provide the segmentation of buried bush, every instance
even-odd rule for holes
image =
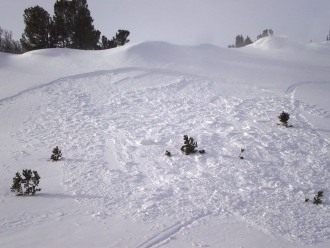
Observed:
[[[170,156],[171,156],[171,153],[170,152],[166,150],[165,155]]]
[[[194,153],[196,152],[195,148],[197,148],[197,141],[196,143],[192,137],[188,138],[187,134],[186,136],[185,134],[183,138],[184,140],[184,144],[181,148],[181,151],[187,155],[191,154],[189,153]]]
[[[242,153],[246,150],[242,148],[241,149],[241,153],[240,151],[239,157],[240,159],[244,159],[244,156],[243,158]]]
[[[186,135],[185,134],[183,138],[184,140],[184,144],[181,148],[181,151],[187,155],[189,155],[191,153],[196,153],[198,150],[194,149],[198,147],[197,144],[191,136],[190,138]],[[204,154],[205,152],[205,150],[200,150],[199,149],[199,153]]]
[[[317,205],[322,203],[322,199],[321,199],[323,196],[323,191],[318,191],[318,194],[314,196],[314,202],[313,203]]]
[[[17,195],[34,195],[36,192],[41,190],[41,188],[37,188],[38,185],[40,180],[40,176],[38,175],[37,171],[33,171],[29,170],[25,169],[27,170],[23,170],[22,175],[18,172],[17,172],[15,177],[13,179],[13,183],[11,189],[12,192],[17,192]],[[24,191],[23,189],[24,186]]]
[[[286,112],[282,111],[282,112],[278,117],[281,123],[282,124],[278,124],[278,125],[282,125],[286,127],[292,127],[292,125],[288,125],[288,121],[290,117],[290,115]]]
[[[58,147],[57,145],[53,150],[53,154],[52,154],[50,159],[54,162],[54,161],[58,161],[60,159],[62,155],[61,151]]]
[[[318,192],[314,197],[313,205],[314,204],[316,204],[317,205],[322,203],[323,191],[318,191]],[[305,202],[309,202],[309,198],[305,198]]]

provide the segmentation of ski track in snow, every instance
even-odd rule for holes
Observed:
[[[146,247],[151,247],[156,246],[160,247],[170,241],[170,240],[173,235],[189,225],[193,224],[193,222],[197,221],[211,214],[205,214],[198,217],[196,217],[179,222],[175,223],[174,225],[169,227],[158,233],[152,237],[147,239],[147,241],[146,241],[137,247],[137,248]]]
[[[11,135],[25,146],[25,151],[32,151],[41,146],[51,149],[58,145],[64,157],[60,165],[63,172],[62,182],[68,191],[74,194],[78,203],[98,206],[101,210],[99,214],[105,216],[115,215],[131,218],[138,222],[154,221],[161,217],[170,217],[181,221],[146,240],[138,247],[150,247],[164,242],[183,227],[207,215],[235,215],[266,232],[300,243],[314,243],[319,239],[330,238],[330,214],[328,202],[329,174],[329,141],[314,128],[299,112],[304,111],[323,118],[330,118],[329,112],[294,99],[294,91],[299,84],[288,87],[287,96],[280,97],[270,94],[263,97],[255,97],[248,88],[229,93],[218,81],[157,69],[139,70],[135,68],[124,68],[118,70],[89,73],[60,79],[46,85],[22,92],[13,97],[1,100],[0,111],[10,108],[12,102],[38,99],[30,108],[31,112],[22,124],[22,128]],[[185,133],[198,142],[198,149],[206,149],[206,154],[183,155],[180,151]],[[277,115],[283,110],[290,112],[290,123],[295,127],[288,129],[277,126]],[[304,202],[305,197],[311,198],[319,190],[325,190],[325,203],[319,206]],[[115,168],[106,156],[110,151],[120,166]],[[242,161],[238,157],[241,148],[245,148]],[[163,154],[168,149],[173,155],[169,158]],[[109,142],[114,142],[113,148],[109,148]]]
[[[287,89],[286,93],[292,100],[292,105],[293,103],[295,109],[303,110],[313,115],[315,115],[322,118],[330,118],[330,112],[326,110],[317,108],[317,106],[308,104],[300,101],[295,101],[295,93],[298,88],[302,86],[311,84],[316,85],[330,84],[330,82],[320,82],[310,81],[308,82],[302,82],[292,85]]]

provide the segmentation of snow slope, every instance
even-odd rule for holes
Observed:
[[[301,44],[284,37],[267,37],[241,49],[225,49],[206,44],[194,47],[173,45],[163,42],[146,42],[103,51],[81,51],[65,49],[50,49],[34,51],[21,55],[0,54],[0,87],[1,139],[0,146],[2,177],[0,192],[0,247],[237,247],[325,247],[330,244],[329,179],[329,141],[330,43]],[[25,168],[37,170],[40,174],[42,191],[33,197],[15,197],[10,188],[15,173]],[[206,150],[206,154],[183,155],[180,150],[185,133],[199,143],[197,148]],[[283,110],[290,113],[292,128],[279,127],[277,117]],[[304,201],[305,197],[311,198],[320,190],[324,190],[324,203],[318,206]],[[58,145],[65,157],[58,163],[50,162],[51,150]],[[245,149],[242,161],[238,156],[241,148]],[[169,157],[163,154],[167,149],[173,154]]]

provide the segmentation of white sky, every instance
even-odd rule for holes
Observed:
[[[330,26],[330,0],[87,0],[94,22],[94,27],[110,39],[114,36],[118,29],[125,29],[131,32],[129,38],[132,42],[151,41],[166,41],[174,44],[185,45],[195,45],[203,43],[209,43],[223,47],[235,43],[235,36],[241,34],[245,37],[249,35],[252,40],[265,29],[273,29],[275,36],[286,35],[292,39],[305,42],[314,41],[324,41],[329,32]],[[12,31],[14,39],[19,39],[24,30],[23,13],[26,8],[38,5],[42,7],[52,16],[55,0],[0,0],[0,27]]]

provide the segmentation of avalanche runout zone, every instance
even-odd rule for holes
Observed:
[[[221,215],[233,214],[253,225],[278,236],[302,243],[313,243],[319,238],[330,238],[330,212],[327,203],[318,206],[303,202],[306,196],[311,198],[319,190],[324,190],[325,202],[329,199],[327,190],[329,186],[329,142],[313,128],[299,112],[307,104],[293,103],[291,98],[271,95],[262,97],[238,97],[232,92],[225,95],[220,83],[199,78],[170,75],[147,74],[126,71],[116,74],[106,73],[102,75],[63,79],[27,94],[40,97],[40,103],[22,124],[23,128],[12,135],[32,149],[43,145],[51,150],[57,144],[65,155],[61,165],[63,173],[62,182],[67,190],[75,194],[78,202],[98,206],[104,215],[115,215],[129,217],[139,221],[151,221],[161,217],[171,217],[183,220],[193,219],[206,214]],[[196,140],[200,149],[206,150],[206,154],[183,155],[180,151],[185,133]],[[277,115],[284,109],[292,115],[290,121],[295,127],[288,129],[277,127]],[[121,167],[112,169],[110,162],[104,158],[108,150],[106,144],[110,141],[114,142],[114,155]],[[241,148],[245,148],[242,161],[238,157]],[[165,150],[169,150],[173,156],[164,156]],[[301,107],[295,110],[297,104]]]

